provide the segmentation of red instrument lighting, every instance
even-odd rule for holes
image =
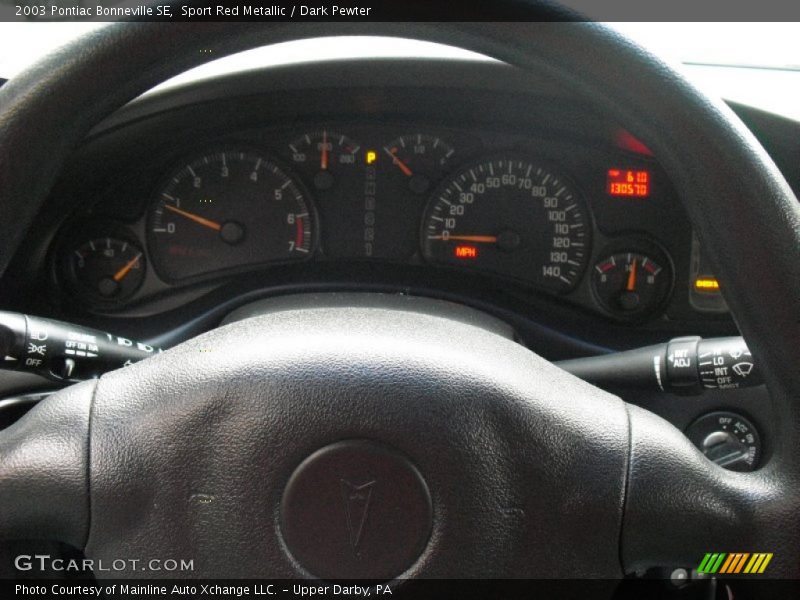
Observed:
[[[454,250],[454,254],[456,258],[465,259],[473,259],[477,258],[478,254],[478,250],[475,246],[463,245],[457,245]]]
[[[609,169],[607,180],[607,191],[611,196],[634,197],[638,197],[642,198],[650,195],[650,187],[651,175],[649,171],[639,170]]]

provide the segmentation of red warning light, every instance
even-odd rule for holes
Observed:
[[[454,250],[454,254],[456,258],[465,259],[473,259],[477,258],[478,252],[477,248],[475,246],[463,245],[457,245]]]
[[[650,193],[650,187],[651,175],[649,171],[639,170],[609,169],[607,181],[607,192],[612,196],[635,197],[647,197]]]
[[[643,143],[629,132],[623,129],[620,129],[615,132],[615,140],[618,147],[624,150],[638,154],[653,156],[653,152]]]

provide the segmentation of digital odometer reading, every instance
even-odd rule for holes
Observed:
[[[532,282],[538,286],[561,292],[569,291],[576,285],[585,269],[590,252],[591,230],[588,210],[577,192],[567,180],[545,167],[518,158],[499,158],[464,168],[435,193],[428,206],[424,219],[422,235],[424,254],[430,261],[480,269]]]
[[[612,196],[643,198],[650,196],[650,187],[651,175],[649,171],[641,170],[628,170],[615,168],[607,170],[607,193]]]

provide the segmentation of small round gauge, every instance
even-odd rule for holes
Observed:
[[[140,286],[145,276],[146,262],[142,250],[132,242],[112,237],[104,237],[89,240],[81,245],[68,256],[68,276],[78,292],[94,300],[105,301],[122,301],[132,296]]]
[[[757,467],[762,453],[762,445],[758,431],[748,419],[736,413],[725,411],[720,411],[703,415],[691,424],[685,433],[694,444],[707,458],[725,469],[742,472],[751,471]]]
[[[148,241],[151,259],[158,273],[165,279],[173,281],[205,273],[263,263],[302,260],[309,256],[314,246],[314,220],[313,206],[300,184],[269,159],[250,152],[225,151],[203,156],[184,165],[170,175],[150,206],[148,220]]]
[[[651,257],[638,252],[619,252],[603,258],[596,264],[592,274],[592,281],[595,294],[602,306],[616,316],[623,318],[633,318],[651,314],[665,302],[671,287],[671,277],[668,269]]]
[[[455,152],[454,148],[436,136],[418,133],[398,137],[383,147],[383,151],[388,158],[391,166],[390,172],[401,180],[404,188],[414,194],[425,194],[447,166]]]
[[[327,190],[336,186],[337,176],[343,169],[347,170],[357,165],[357,154],[360,149],[360,145],[341,134],[324,129],[320,131],[307,133],[292,141],[289,147],[292,156],[292,160],[298,167],[314,169],[313,184],[317,190]]]
[[[578,192],[565,177],[546,167],[525,159],[502,157],[463,168],[434,193],[425,214],[422,231],[424,256],[433,262],[476,268],[528,281],[559,293],[571,290],[579,281],[588,260],[592,229],[589,211]]]

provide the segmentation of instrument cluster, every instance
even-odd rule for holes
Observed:
[[[403,264],[491,277],[529,291],[566,299],[618,320],[643,320],[660,316],[673,293],[676,273],[670,245],[692,243],[674,236],[676,199],[656,161],[640,145],[611,142],[606,146],[507,132],[379,124],[335,124],[296,129],[270,129],[242,132],[183,149],[98,195],[88,211],[84,208],[64,223],[53,251],[56,282],[94,311],[115,311],[158,294],[244,274],[260,273],[277,266],[369,261],[388,265]]]

